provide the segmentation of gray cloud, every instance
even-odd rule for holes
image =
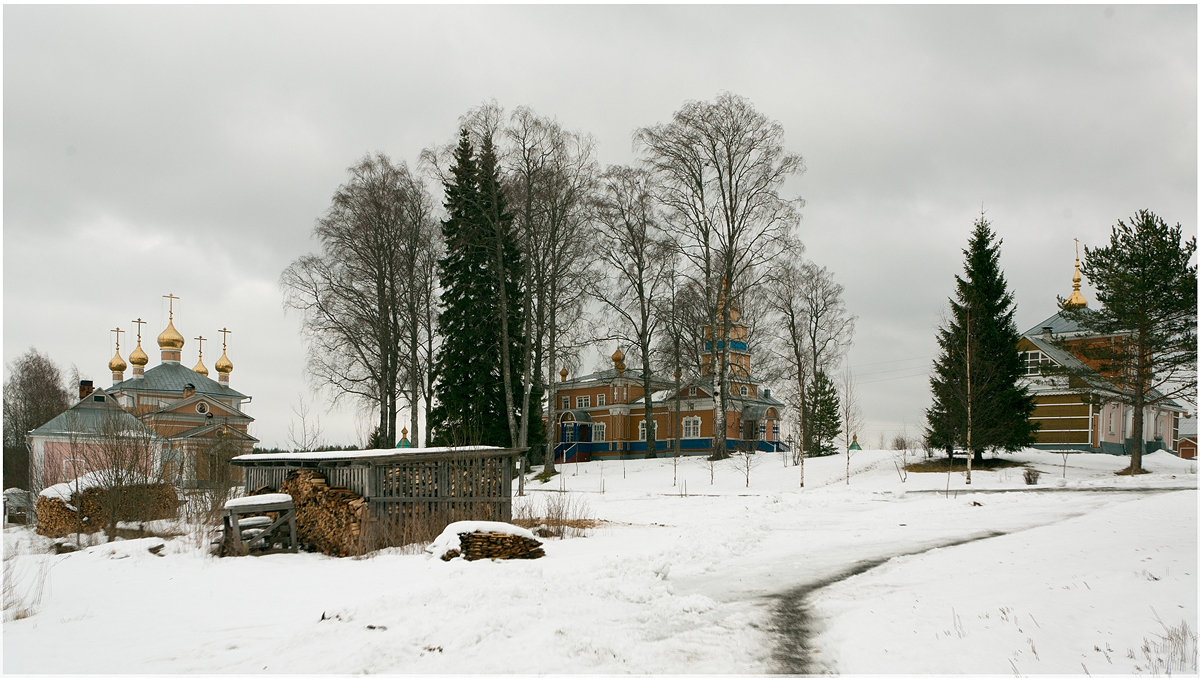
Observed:
[[[788,186],[807,201],[801,233],[811,258],[835,271],[860,322],[850,363],[860,375],[870,443],[878,433],[918,428],[929,396],[922,372],[935,352],[933,337],[974,218],[984,209],[1004,241],[1003,259],[1022,330],[1054,312],[1054,295],[1069,292],[1073,241],[1100,245],[1114,222],[1146,207],[1196,233],[1196,8],[1192,6],[1043,7],[869,6],[355,6],[14,6],[4,8],[4,361],[8,362],[32,345],[106,385],[110,327],[145,317],[148,353],[166,321],[165,292],[180,295],[176,324],[189,340],[184,361],[195,361],[195,336],[229,326],[234,386],[254,396],[255,433],[268,444],[283,444],[296,394],[306,390],[298,319],[280,310],[277,275],[288,262],[311,249],[310,229],[353,160],[376,149],[413,164],[421,148],[452,139],[459,114],[489,97],[510,108],[525,104],[595,136],[601,162],[632,162],[632,131],[668,118],[684,100],[737,91],[785,126],[790,147],[805,156],[809,171]],[[357,435],[345,408],[325,416],[328,438],[349,441]],[[210,369],[220,348],[212,341],[204,357]]]

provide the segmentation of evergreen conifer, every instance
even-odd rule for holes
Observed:
[[[519,354],[521,319],[519,296],[520,259],[513,233],[511,215],[505,208],[495,156],[489,142],[477,157],[466,129],[461,131],[450,174],[445,183],[447,219],[442,224],[446,253],[439,263],[443,291],[439,325],[444,339],[434,363],[436,404],[432,410],[430,426],[436,444],[482,444],[510,446],[515,438],[510,429],[502,365],[499,294],[500,284],[507,291],[511,357]],[[519,386],[519,373],[510,365],[513,388]],[[503,260],[498,262],[494,252],[498,237]]]
[[[950,450],[969,447],[976,462],[981,462],[984,449],[1016,450],[1033,443],[1036,426],[1029,420],[1035,404],[1026,387],[1018,383],[1023,372],[1016,346],[1020,336],[1014,321],[1015,304],[999,265],[999,243],[984,216],[977,218],[965,255],[964,276],[956,276],[956,298],[950,299],[950,323],[938,331],[939,354],[930,381],[934,401],[927,411],[927,438],[931,446]]]
[[[839,408],[839,398],[835,387],[824,371],[820,369],[808,387],[806,398],[808,413],[806,420],[809,436],[809,454],[813,456],[827,455],[835,453],[834,440],[841,431]]]

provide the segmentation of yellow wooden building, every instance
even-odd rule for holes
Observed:
[[[1031,419],[1039,425],[1034,447],[1046,449],[1069,449],[1125,454],[1132,443],[1133,410],[1130,404],[1087,388],[1080,378],[1048,373],[1044,366],[1053,365],[1096,372],[1095,365],[1087,362],[1078,348],[1091,342],[1115,340],[1120,338],[1098,336],[1085,331],[1059,312],[1028,329],[1017,343],[1025,371],[1023,380],[1036,401]],[[1144,434],[1145,450],[1168,449],[1177,450],[1179,417],[1186,410],[1170,399],[1145,408]],[[1086,308],[1087,302],[1080,291],[1079,261],[1077,257],[1073,279],[1073,290],[1065,305]]]

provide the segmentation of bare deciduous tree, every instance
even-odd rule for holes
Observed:
[[[293,419],[288,426],[288,439],[294,452],[305,452],[314,451],[322,445],[322,429],[319,418],[311,412],[308,404],[302,394],[298,394],[296,404],[292,407]]]
[[[785,180],[803,171],[802,157],[785,151],[782,126],[757,112],[747,99],[724,92],[711,102],[687,101],[669,122],[640,129],[636,135],[647,165],[655,177],[659,201],[663,207],[667,226],[673,231],[681,253],[689,263],[687,275],[703,289],[710,325],[723,338],[730,334],[733,297],[758,283],[762,267],[788,248],[801,200],[784,198],[779,194]],[[714,456],[725,457],[726,381],[730,349],[728,340],[711,342],[715,420]]]
[[[411,326],[402,295],[413,271],[406,264],[406,253],[417,244],[430,244],[412,235],[427,228],[422,201],[429,201],[426,192],[403,163],[395,164],[383,153],[364,158],[348,170],[350,179],[336,190],[329,210],[318,221],[313,233],[320,243],[321,253],[306,255],[291,263],[281,275],[285,307],[301,311],[303,330],[309,341],[309,371],[314,383],[331,388],[335,401],[344,396],[356,398],[378,411],[378,424],[371,444],[390,448],[396,442],[396,418],[405,360],[401,353],[404,342],[402,327]]]
[[[39,475],[29,472],[30,455],[27,434],[66,410],[72,402],[71,393],[64,385],[62,371],[45,355],[32,348],[9,365],[9,377],[4,384],[3,397],[4,475],[7,488],[10,480],[18,480],[23,476],[28,482],[22,484],[36,492],[43,488],[32,485]],[[9,460],[23,463],[12,465]]]
[[[810,262],[790,259],[778,262],[769,273],[768,307],[775,314],[778,329],[775,339],[778,345],[781,362],[788,378],[793,404],[799,407],[801,448],[808,449],[810,442],[808,428],[805,421],[809,405],[804,394],[818,370],[828,372],[836,367],[852,341],[855,319],[845,307],[842,286],[834,280],[831,272]]]
[[[841,435],[846,456],[846,484],[849,485],[850,471],[851,445],[856,439],[856,434],[862,423],[862,416],[857,393],[856,384],[852,372],[848,366],[842,370],[840,382],[840,398],[839,407],[842,420],[842,431]]]
[[[656,312],[656,305],[669,284],[673,246],[662,230],[653,200],[649,172],[622,166],[612,166],[601,176],[601,190],[594,203],[595,216],[598,227],[600,261],[605,269],[612,272],[607,286],[593,294],[617,319],[614,335],[636,347],[636,357],[640,360],[643,391],[643,419],[645,426],[648,457],[659,439],[653,417],[651,355],[662,316]]]

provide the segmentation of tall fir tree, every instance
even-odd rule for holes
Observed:
[[[1000,244],[986,219],[981,215],[974,223],[974,229],[966,251],[964,276],[956,276],[956,294],[950,301],[950,323],[938,331],[939,354],[930,379],[933,401],[927,412],[927,438],[931,446],[946,449],[963,448],[974,454],[974,461],[981,462],[983,450],[991,449],[1016,450],[1033,443],[1036,425],[1029,420],[1034,406],[1033,398],[1019,380],[1022,373],[1017,346],[1020,335],[1014,322],[1015,304],[999,265]]]
[[[810,448],[807,453],[814,456],[834,454],[835,450],[834,441],[841,431],[838,394],[832,380],[820,369],[807,389],[806,396],[807,415],[805,420]]]
[[[489,443],[517,447],[519,437],[522,384],[522,367],[524,319],[521,282],[524,278],[524,263],[512,212],[508,209],[506,196],[501,184],[500,169],[495,147],[490,137],[485,137],[482,142],[477,164],[478,211],[481,221],[482,239],[489,251],[486,275],[491,294],[486,315],[491,321],[494,350],[498,359],[496,373],[501,385],[501,411],[508,437],[505,441]]]
[[[505,208],[495,157],[488,144],[478,157],[465,128],[454,152],[454,163],[445,185],[447,218],[442,225],[446,254],[439,262],[443,292],[438,323],[444,338],[434,364],[436,404],[430,415],[434,443],[456,445],[468,444],[511,445],[511,398],[506,395],[500,325],[500,289],[503,284],[508,300],[508,326],[520,330],[519,286],[520,261],[511,226],[511,216]],[[501,257],[497,260],[495,244],[499,237]]]

